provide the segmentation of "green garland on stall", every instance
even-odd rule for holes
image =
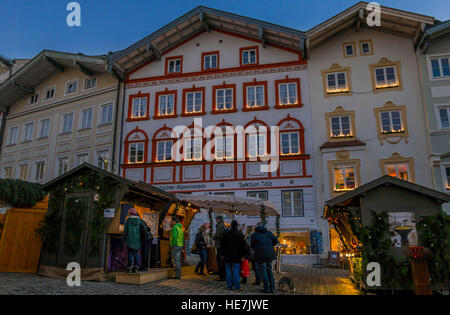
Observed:
[[[277,215],[276,218],[276,223],[275,221],[276,229],[276,236],[279,237],[280,237],[281,232],[280,231],[280,215]]]
[[[450,282],[450,270],[449,266],[450,258],[450,216],[446,214],[442,211],[438,216],[427,217],[423,217],[421,221],[417,224],[417,228],[419,236],[420,245],[428,249],[428,257],[430,276],[432,285],[443,285],[448,289]]]
[[[50,192],[51,198],[50,198],[48,211],[43,221],[37,231],[41,236],[43,240],[43,247],[50,253],[55,253],[57,249],[58,239],[62,221],[62,210],[64,206],[65,197],[65,193],[94,192],[95,195],[92,203],[93,207],[90,224],[90,243],[91,249],[88,256],[94,256],[98,251],[100,247],[100,241],[103,237],[105,227],[104,216],[104,210],[108,207],[113,205],[115,194],[119,186],[118,182],[106,176],[99,176],[93,173],[86,172],[78,177],[74,177],[63,184],[56,187]],[[66,246],[65,251],[69,254],[75,254],[79,251],[80,241],[82,230],[80,227],[84,216],[78,215],[72,212],[65,233]]]
[[[211,207],[208,211],[209,223],[210,223],[209,236],[212,240],[214,236],[213,231],[214,222],[213,221],[212,209]]]
[[[266,208],[264,204],[262,204],[260,210],[260,216],[261,222],[262,222],[265,227],[267,223],[266,212]]]
[[[41,190],[39,184],[32,183],[21,180],[13,179],[0,179],[0,200],[4,200],[8,204],[14,207],[30,207],[34,206],[37,202],[42,200],[46,195],[45,191]]]

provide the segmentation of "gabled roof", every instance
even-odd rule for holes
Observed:
[[[0,111],[4,111],[18,100],[25,95],[29,95],[34,94],[34,89],[43,81],[56,72],[63,72],[65,68],[76,68],[88,75],[95,73],[107,73],[106,63],[107,59],[105,55],[95,56],[89,56],[81,54],[75,54],[48,50],[44,50],[28,62],[0,85]]]
[[[84,163],[46,183],[41,186],[41,189],[48,190],[64,181],[66,178],[71,177],[80,172],[87,170],[90,172],[94,172],[100,175],[109,177],[114,180],[130,187],[130,189],[136,190],[150,196],[151,195],[174,202],[178,202],[179,200],[176,196],[172,194],[153,186],[143,182],[136,182],[128,179],[106,171],[91,164],[87,163]]]
[[[430,43],[433,39],[437,38],[450,32],[450,20],[448,20],[444,22],[438,22],[433,26],[428,27],[425,31],[419,45],[419,48],[423,48],[423,53],[426,53],[427,48],[429,47]]]
[[[160,59],[163,54],[169,50],[190,38],[204,31],[209,31],[212,29],[218,29],[231,32],[258,40],[264,45],[270,43],[299,51],[302,51],[304,47],[305,33],[301,31],[250,18],[235,14],[202,6],[199,6],[134,44],[127,48],[109,55],[109,64],[113,65],[123,72],[132,70],[137,68],[143,64],[154,59]]]
[[[307,31],[308,45],[308,49],[313,48],[329,38],[350,27],[354,27],[357,31],[366,24],[367,17],[372,12],[367,10],[368,3],[361,1],[353,6]],[[416,44],[420,39],[426,26],[434,24],[434,18],[432,17],[387,7],[381,5],[381,26],[371,27],[371,29],[409,38]]]
[[[329,200],[325,203],[330,207],[337,206],[344,204],[348,201],[380,186],[388,184],[394,185],[435,199],[444,202],[442,203],[450,202],[450,195],[442,192],[438,191],[413,183],[406,181],[387,175],[386,175],[363,185],[355,189],[344,194]]]

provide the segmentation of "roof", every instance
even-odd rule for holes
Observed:
[[[450,202],[450,195],[442,192],[431,189],[430,188],[406,181],[387,175],[384,176],[363,185],[355,189],[344,194],[329,200],[325,204],[331,207],[340,205],[362,194],[372,190],[380,186],[387,184],[391,184],[435,199],[439,200],[443,202]]]
[[[89,56],[81,54],[75,54],[48,50],[44,50],[28,62],[0,85],[0,111],[4,111],[18,100],[25,95],[34,94],[34,89],[43,81],[56,72],[63,72],[66,67],[76,68],[88,75],[101,72],[106,74],[107,70],[106,63],[107,59],[105,55],[95,56]]]
[[[433,17],[387,7],[381,5],[381,26],[372,27],[372,29],[412,39],[415,46],[420,39],[427,25],[433,25],[435,21]],[[308,49],[315,47],[325,40],[350,27],[354,27],[358,30],[363,26],[368,16],[372,11],[367,10],[368,3],[362,1],[307,31],[308,43]]]
[[[65,179],[85,170],[98,173],[101,175],[109,177],[112,179],[124,184],[130,187],[130,189],[137,190],[144,193],[148,195],[155,195],[160,198],[168,200],[174,202],[179,202],[178,198],[174,195],[158,188],[143,182],[136,182],[128,179],[106,171],[91,164],[87,163],[84,163],[46,183],[41,186],[41,189],[48,190],[65,180]]]
[[[121,71],[130,71],[154,59],[160,59],[161,55],[192,37],[204,31],[209,31],[212,29],[219,29],[224,31],[228,31],[258,40],[264,44],[271,43],[299,51],[303,50],[305,37],[305,33],[301,31],[250,18],[235,14],[210,8],[203,6],[199,6],[127,48],[118,52],[110,53],[109,58],[109,64],[116,66]]]
[[[425,53],[429,46],[431,40],[437,38],[450,32],[450,20],[449,20],[442,22],[438,21],[435,25],[427,27],[419,44],[419,48],[424,48],[423,53]]]

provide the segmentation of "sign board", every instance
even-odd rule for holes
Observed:
[[[152,235],[155,236],[157,235],[158,231],[159,212],[146,212],[142,214],[142,219],[147,225],[151,230]]]
[[[334,266],[340,266],[340,252],[338,251],[329,251],[328,264]]]
[[[115,208],[107,208],[105,209],[104,210],[104,217],[107,218],[114,218],[115,214]]]

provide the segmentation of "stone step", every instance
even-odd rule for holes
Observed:
[[[165,268],[161,269],[156,267],[155,269],[151,269],[147,272],[129,273],[123,272],[125,273],[119,273],[115,275],[115,282],[118,283],[140,285],[169,278],[172,276],[174,271],[173,268]]]

